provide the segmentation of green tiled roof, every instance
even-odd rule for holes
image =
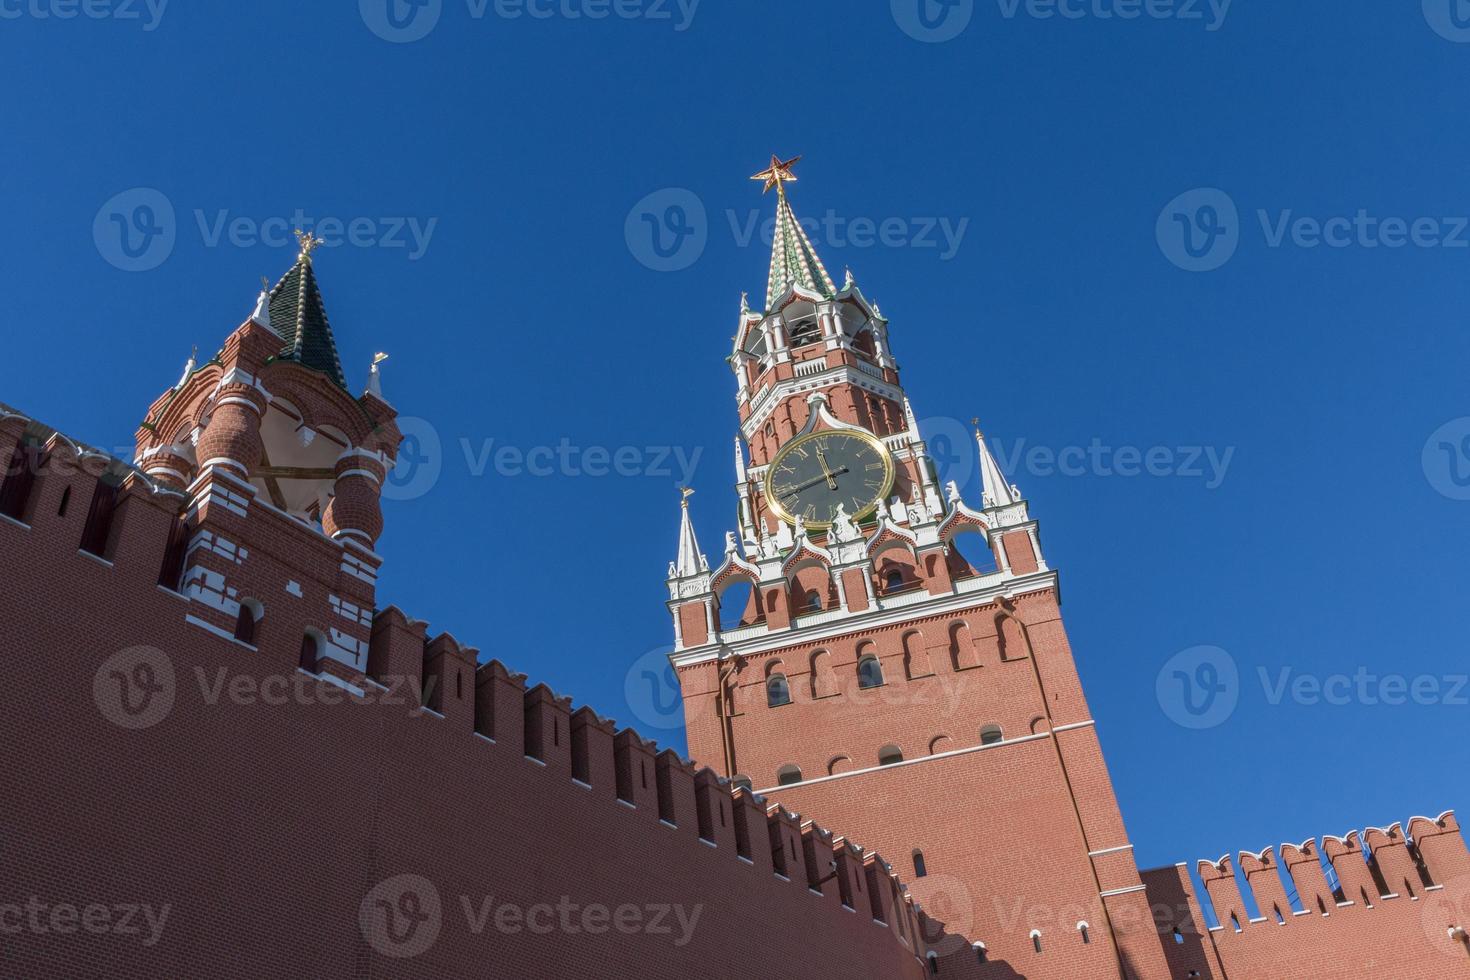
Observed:
[[[836,293],[836,288],[802,227],[793,212],[782,186],[778,185],[778,204],[765,308],[770,309],[776,298],[789,286],[800,286],[818,294],[829,298]]]
[[[286,341],[280,356],[325,374],[341,387],[347,388],[333,336],[309,255],[303,255],[271,290],[269,306],[271,325]]]

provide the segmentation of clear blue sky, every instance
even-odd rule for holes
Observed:
[[[0,363],[0,397],[90,442],[119,447],[197,343],[207,354],[247,314],[262,274],[280,275],[295,250],[256,243],[295,217],[359,219],[360,242],[320,251],[317,266],[350,379],[361,386],[373,351],[387,350],[386,391],[403,414],[427,420],[439,440],[438,478],[405,485],[420,496],[388,503],[380,597],[629,724],[639,724],[624,684],[641,656],[671,641],[662,577],[675,548],[677,471],[642,446],[702,453],[692,477],[699,534],[713,556],[732,517],[733,380],[723,362],[742,290],[762,291],[769,252],[743,228],[774,205],[746,180],[774,152],[806,155],[792,197],[799,216],[842,220],[814,237],[835,277],[847,263],[884,310],[915,407],[943,443],[979,414],[1028,497],[1063,585],[1064,612],[1141,864],[1151,866],[1387,822],[1464,803],[1466,658],[1467,446],[1470,406],[1464,374],[1470,361],[1470,138],[1463,115],[1470,51],[1446,6],[1437,32],[1417,3],[1326,0],[1196,7],[1202,17],[1102,18],[1091,0],[1074,19],[978,0],[957,37],[931,44],[912,4],[704,0],[688,23],[677,4],[623,0],[637,18],[510,18],[462,0],[444,0],[428,36],[405,44],[379,37],[424,26],[373,2],[222,4],[129,5],[142,19],[58,19],[56,0],[2,0],[0,26],[5,235],[0,241],[10,351]],[[1203,644],[1226,650],[1240,677],[1233,714],[1199,731],[1174,723],[1155,689],[1169,658]],[[1438,703],[1391,705],[1355,684],[1342,705],[1272,695],[1284,669],[1318,679],[1359,671],[1439,678]],[[634,476],[533,475],[480,456],[494,447],[636,447]],[[1116,476],[1090,460],[1061,474],[1025,451],[1093,445],[1167,450],[1169,476]],[[1316,247],[1298,218],[1356,217],[1420,220],[1420,243],[1389,248],[1393,224]],[[642,213],[696,233],[668,262],[653,252]],[[1221,481],[1188,474],[1193,446],[1233,452]],[[953,252],[923,228],[939,218],[965,230]],[[892,220],[888,244],[865,242],[860,219]],[[686,188],[704,211],[670,212],[668,188]],[[421,250],[395,218],[433,228]],[[679,746],[683,735],[642,724],[645,733]],[[111,215],[130,223],[130,260]]]

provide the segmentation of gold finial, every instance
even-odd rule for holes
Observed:
[[[767,192],[773,187],[778,188],[778,194],[784,194],[784,183],[797,181],[797,177],[791,172],[791,168],[803,158],[799,155],[782,162],[779,157],[773,154],[771,158],[771,164],[768,169],[754,175],[749,179],[764,182],[764,188],[763,193]]]
[[[389,359],[389,354],[382,352],[377,352],[373,358],[372,364],[375,368],[379,364]]]
[[[978,417],[970,419],[972,427],[974,427],[977,438],[983,438],[983,433],[980,427],[980,421]]]
[[[681,506],[687,509],[689,499],[695,492],[694,488],[686,487],[680,487],[681,497]]]
[[[296,229],[295,234],[300,244],[300,257],[310,262],[312,253],[316,248],[325,243],[322,239],[314,236],[311,232],[304,232],[300,229]]]

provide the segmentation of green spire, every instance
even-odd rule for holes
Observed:
[[[773,185],[779,194],[765,309],[770,309],[776,298],[790,286],[799,286],[826,297],[832,297],[837,289],[792,210],[784,190],[785,183],[798,180],[790,171],[800,156],[783,161],[773,154],[770,168],[753,176],[752,180],[763,181],[767,192]]]
[[[312,252],[321,241],[298,232],[303,247],[295,264],[269,292],[269,309],[271,326],[286,341],[280,355],[282,359],[291,360],[324,374],[341,387],[347,387],[312,263]]]

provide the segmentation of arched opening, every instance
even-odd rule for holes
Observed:
[[[1230,918],[1231,925],[1235,933],[1240,933],[1243,931],[1238,917],[1235,913],[1231,913]]]
[[[776,673],[770,676],[766,683],[768,706],[773,708],[791,703],[791,695],[788,681],[784,674]]]
[[[1038,954],[1042,952],[1041,933],[1039,930],[1031,930],[1030,937],[1032,941],[1034,952]]]
[[[928,654],[924,647],[921,634],[911,631],[902,636],[902,645],[904,652],[904,665],[906,677],[911,680],[920,677],[930,676],[933,672]]]
[[[810,590],[805,595],[803,602],[803,607],[805,611],[812,612],[817,612],[823,610],[823,600],[821,594],[816,590]]]
[[[924,855],[921,849],[915,849],[912,855],[913,859],[914,873],[916,878],[926,877],[928,872]]]
[[[887,571],[884,576],[884,594],[890,594],[902,591],[906,585],[906,581],[903,570],[896,568],[892,568]]]
[[[1089,924],[1085,921],[1079,921],[1077,924],[1077,929],[1081,937],[1083,944],[1090,944],[1090,929]]]
[[[810,675],[813,699],[827,697],[837,694],[836,685],[836,680],[831,663],[831,657],[829,652],[825,650],[818,650],[813,653],[811,658]]]
[[[937,952],[929,951],[927,957],[929,968],[931,975],[938,975],[940,970]]]
[[[949,628],[949,651],[953,667],[957,671],[979,666],[979,657],[967,623],[962,621],[951,624]]]
[[[1173,940],[1176,945],[1182,945],[1185,940],[1182,932],[1178,927],[1174,927],[1172,934]]]
[[[859,688],[866,689],[883,686],[884,682],[881,664],[877,656],[872,654],[866,654],[858,661],[858,676]]]
[[[263,614],[263,608],[258,601],[251,599],[241,600],[234,631],[234,638],[241,643],[252,646],[256,645],[257,625]]]
[[[985,964],[988,960],[988,951],[986,945],[982,942],[974,942],[973,947],[976,954],[977,962]]]
[[[314,629],[308,629],[303,636],[299,656],[298,664],[299,668],[309,673],[316,673],[318,664],[324,649],[324,637]]]
[[[734,580],[716,595],[718,625],[722,631],[756,623],[764,619],[764,613],[759,604],[759,598],[750,580],[739,578]]]
[[[888,744],[880,748],[878,755],[878,761],[880,766],[885,766],[895,764],[903,761],[903,755],[901,749],[897,746],[893,744]]]
[[[1001,726],[995,724],[991,724],[983,727],[980,734],[981,745],[991,745],[1003,741],[1003,732]]]
[[[851,768],[852,764],[850,757],[843,755],[838,755],[829,761],[827,769],[829,775],[835,775],[842,772],[847,771]]]
[[[929,754],[932,755],[952,750],[954,746],[952,738],[947,735],[941,734],[932,739],[929,746]]]
[[[1028,653],[1025,635],[1020,623],[1014,616],[1002,614],[996,617],[997,642],[1001,661],[1006,661],[1024,658]]]
[[[956,580],[970,578],[996,571],[997,567],[994,554],[981,529],[973,526],[964,526],[948,540],[947,563],[952,578]]]
[[[802,782],[802,774],[799,767],[792,764],[782,766],[778,769],[777,778],[777,784],[783,786],[796,784]]]

